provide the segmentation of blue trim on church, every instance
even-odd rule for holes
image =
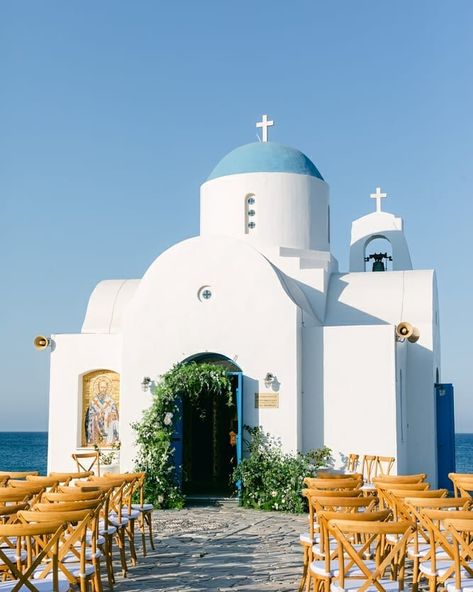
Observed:
[[[312,161],[304,154],[298,150],[284,145],[272,142],[257,142],[238,147],[223,158],[212,171],[207,180],[211,180],[219,177],[237,174],[259,172],[277,172],[301,174],[311,176],[323,180],[322,176]]]

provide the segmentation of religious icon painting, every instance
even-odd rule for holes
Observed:
[[[101,448],[113,447],[119,445],[119,409],[120,377],[118,373],[108,370],[97,370],[85,374],[82,379],[82,447],[89,447],[97,446]]]

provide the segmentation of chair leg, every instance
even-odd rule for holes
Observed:
[[[128,570],[126,561],[125,546],[124,528],[121,527],[117,529],[117,541],[119,549],[121,566],[122,568],[122,575],[125,579],[127,576],[127,572]]]
[[[307,570],[308,572],[308,548],[305,544],[303,547],[303,571],[299,585],[298,590],[298,592],[302,592],[306,586],[306,584],[308,577]]]
[[[150,543],[152,550],[155,550],[155,548],[153,536],[152,517],[152,516],[151,512],[147,512],[146,515],[146,520],[148,524],[149,531],[149,535]]]
[[[126,532],[128,536],[130,547],[130,553],[132,561],[132,565],[135,566],[137,565],[137,556],[135,544],[135,519],[130,519],[126,528]]]
[[[112,590],[115,583],[115,580],[113,568],[113,564],[112,545],[113,539],[112,535],[106,534],[105,537],[104,553],[106,561],[108,587]]]
[[[94,588],[94,592],[103,592],[102,582],[101,577],[101,573],[100,558],[96,558],[95,560],[94,558],[94,576],[93,580]]]

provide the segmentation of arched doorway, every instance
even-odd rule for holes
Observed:
[[[222,355],[213,353],[203,353],[187,359],[183,363],[191,362],[216,364],[225,368],[232,381],[232,394],[233,404],[229,407],[225,398],[216,396],[205,400],[205,418],[201,416],[186,399],[181,404],[181,419],[175,429],[174,441],[176,464],[182,467],[181,474],[182,491],[187,495],[227,495],[232,491],[231,475],[236,465],[241,459],[242,401],[242,371],[233,361]]]

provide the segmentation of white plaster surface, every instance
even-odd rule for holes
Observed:
[[[244,374],[243,414],[245,424],[259,425],[281,440],[285,450],[306,450],[326,444],[334,450],[338,463],[348,453],[391,455],[397,457],[397,471],[426,472],[435,484],[436,474],[434,385],[436,370],[440,370],[438,306],[434,271],[413,270],[401,219],[381,211],[353,222],[349,273],[339,273],[337,261],[330,252],[328,221],[329,185],[313,177],[289,173],[249,173],[216,178],[201,187],[201,236],[178,243],[156,258],[141,280],[111,280],[100,283],[92,293],[81,335],[54,335],[55,349],[51,356],[50,428],[49,470],[71,469],[70,453],[80,444],[81,376],[100,367],[121,373],[120,425],[122,470],[132,469],[135,454],[133,430],[130,426],[150,403],[150,394],[140,388],[144,376],[156,379],[178,362],[206,352],[217,353],[234,360]],[[365,243],[380,234],[392,242],[394,271],[381,273],[363,272]],[[255,409],[254,393],[267,391],[263,378],[269,372],[276,375],[279,386],[279,409]],[[395,342],[395,326],[404,320],[418,327],[421,337],[416,344]],[[247,230],[246,196],[255,195],[256,229]],[[213,292],[210,300],[200,301],[197,293],[205,285]]]

